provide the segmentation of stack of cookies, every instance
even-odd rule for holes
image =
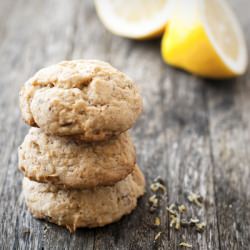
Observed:
[[[94,227],[103,226],[119,219],[124,215],[130,213],[136,206],[138,197],[143,195],[145,186],[144,177],[136,163],[136,152],[127,130],[132,127],[142,110],[142,101],[137,89],[131,79],[105,62],[93,60],[77,60],[73,61],[65,61],[40,70],[24,84],[20,93],[20,103],[23,120],[32,127],[19,149],[19,167],[25,176],[23,182],[23,191],[26,203],[31,213],[38,218],[43,218],[60,225],[66,226],[71,232],[79,227]]]

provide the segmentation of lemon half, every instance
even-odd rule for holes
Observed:
[[[233,12],[224,0],[176,0],[176,4],[174,14],[169,22],[162,40],[162,55],[164,60],[171,65],[184,69],[190,72],[204,77],[215,78],[226,78],[236,76],[244,73],[247,66],[247,50],[242,31],[238,22]]]
[[[159,36],[164,32],[165,26],[172,12],[173,4],[173,0],[95,0],[95,4],[98,15],[105,26],[108,30],[117,35],[129,38],[138,39],[147,39]]]

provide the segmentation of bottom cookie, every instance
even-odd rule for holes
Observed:
[[[59,225],[65,226],[72,232],[81,227],[99,227],[119,220],[122,216],[130,213],[137,206],[137,198],[143,195],[145,187],[144,177],[138,166],[136,166],[134,171],[123,180],[118,182],[114,186],[98,187],[93,189],[75,190],[62,190],[51,184],[38,183],[25,178],[23,180],[23,191],[26,203],[30,211],[34,217],[44,219]]]

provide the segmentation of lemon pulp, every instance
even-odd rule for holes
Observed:
[[[201,76],[213,78],[226,78],[236,76],[245,72],[247,64],[247,55],[246,46],[240,26],[233,13],[224,0],[191,0],[187,1],[183,0],[177,0],[176,8],[173,16],[168,25],[162,41],[162,55],[164,60],[171,65],[184,69],[190,72]]]

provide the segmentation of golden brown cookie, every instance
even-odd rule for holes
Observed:
[[[130,78],[107,63],[95,60],[75,60],[73,61],[65,61],[40,70],[31,78],[26,82],[20,92],[20,104],[22,115],[28,125],[40,127],[48,134],[61,135],[70,135],[86,141],[104,140],[128,130],[134,124],[142,110],[142,100],[135,85]]]
[[[39,182],[47,182],[67,188],[90,188],[101,185],[111,185],[123,179],[134,170],[134,166],[136,161],[136,155],[134,146],[128,132],[123,133],[117,137],[107,141],[87,143],[86,142],[73,140],[72,138],[47,135],[38,128],[31,128],[19,149],[19,169],[23,172],[25,176],[32,180]]]
[[[113,186],[99,187],[92,190],[61,190],[51,184],[46,184],[34,182],[26,178],[23,181],[23,191],[26,203],[30,211],[34,217],[46,219],[59,225],[66,226],[70,231],[74,231],[80,227],[99,227],[117,221],[123,216],[130,213],[136,206],[137,202],[137,198],[143,195],[145,186],[144,176],[137,165],[134,172],[124,179]]]

